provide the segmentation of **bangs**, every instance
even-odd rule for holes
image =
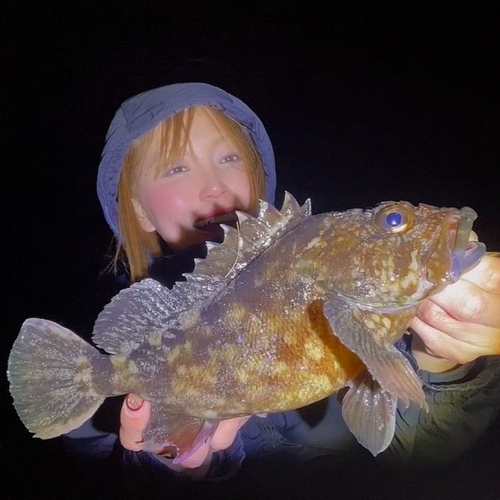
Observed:
[[[159,145],[156,158],[153,164],[147,165],[148,168],[153,168],[155,177],[158,177],[166,165],[170,165],[174,164],[184,157],[187,149],[191,147],[189,136],[195,112],[195,108],[187,108],[177,113],[169,119],[161,122],[152,129],[137,139],[131,144],[130,153],[132,157],[132,162],[136,164],[137,168],[135,169],[136,179],[146,166],[145,160],[148,152],[152,144]]]
[[[162,121],[152,130],[153,136],[150,140],[157,138],[156,144],[160,145],[158,153],[158,158],[153,166],[155,177],[158,177],[167,165],[173,165],[179,162],[184,156],[188,148],[193,150],[189,138],[192,124],[195,112],[195,108],[187,108],[174,115],[171,119]]]

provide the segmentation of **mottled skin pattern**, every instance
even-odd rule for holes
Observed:
[[[365,368],[358,356],[342,345],[333,332],[322,311],[324,302],[331,296],[340,297],[368,327],[374,334],[395,342],[405,331],[419,301],[448,279],[451,251],[460,213],[454,209],[439,209],[423,205],[417,208],[403,202],[397,208],[407,211],[411,220],[411,229],[395,233],[381,228],[372,210],[355,210],[311,216],[285,235],[245,268],[208,305],[189,313],[192,326],[177,336],[174,344],[169,340],[156,346],[150,340],[130,356],[131,361],[151,358],[154,351],[156,369],[148,377],[141,362],[140,375],[126,381],[127,389],[146,399],[166,406],[172,412],[207,418],[225,418],[246,414],[282,411],[303,406],[328,396],[342,388]],[[378,214],[394,204],[390,202],[375,209]]]
[[[133,393],[152,403],[149,423],[143,434],[145,444],[174,444],[182,460],[213,435],[219,420],[242,415],[278,412],[303,407],[349,386],[342,405],[343,418],[357,439],[375,455],[383,450],[394,436],[394,411],[398,400],[408,405],[411,400],[425,409],[425,397],[417,374],[393,344],[405,332],[420,300],[456,279],[461,263],[454,252],[456,235],[468,239],[462,223],[471,211],[387,202],[371,210],[353,210],[311,216],[308,202],[301,207],[287,194],[281,212],[262,201],[258,219],[240,213],[238,231],[227,227],[223,245],[210,244],[207,259],[197,262],[194,272],[171,290],[148,278],[121,292],[99,315],[93,332],[94,343],[110,354],[103,354],[64,327],[43,319],[31,318],[24,323],[9,358],[8,375],[15,406],[26,427],[44,440],[73,430],[92,416],[107,396]]]

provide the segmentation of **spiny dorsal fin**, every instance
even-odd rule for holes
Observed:
[[[99,315],[95,323],[93,333],[93,340],[96,345],[109,353],[127,355],[140,344],[151,337],[172,336],[172,332],[181,328],[179,321],[179,313],[192,308],[200,298],[206,287],[196,287],[195,294],[191,294],[187,289],[186,294],[173,291],[149,277],[121,291],[103,310]],[[212,295],[207,289],[205,298]]]
[[[223,243],[219,244],[213,243],[207,243],[208,252],[206,259],[196,259],[196,264],[193,273],[185,275],[189,282],[197,282],[203,280],[203,277],[223,277],[225,280],[224,284],[232,280],[238,273],[267,248],[311,215],[311,207],[309,198],[301,207],[291,194],[286,191],[281,211],[265,201],[260,200],[259,216],[255,217],[242,212],[237,212],[239,225],[238,229],[223,225],[225,236]]]
[[[122,291],[105,307],[96,320],[93,333],[93,340],[95,344],[109,353],[127,355],[134,349],[148,339],[158,342],[170,338],[186,328],[186,315],[178,314],[185,311],[192,316],[193,310],[201,307],[210,300],[249,263],[280,238],[310,216],[311,212],[309,199],[302,207],[289,193],[285,193],[285,198],[281,211],[261,200],[258,218],[238,212],[239,230],[224,225],[225,237],[223,244],[207,243],[208,251],[206,259],[197,259],[193,273],[185,275],[188,281],[176,283],[172,290],[151,279],[147,278]]]

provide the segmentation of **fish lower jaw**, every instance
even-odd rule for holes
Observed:
[[[485,244],[473,241],[469,241],[465,250],[455,251],[453,252],[452,263],[452,269],[450,278],[450,282],[455,282],[459,279],[461,275],[475,267],[486,253],[486,249]]]

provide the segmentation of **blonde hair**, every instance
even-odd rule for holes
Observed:
[[[148,149],[155,139],[159,138],[160,149],[155,169],[155,176],[159,174],[166,164],[172,163],[182,156],[190,145],[189,136],[195,110],[200,110],[208,115],[223,136],[231,140],[240,152],[249,171],[251,203],[250,211],[255,215],[258,209],[258,200],[266,198],[266,190],[264,168],[262,161],[254,144],[245,134],[239,124],[217,109],[209,106],[201,106],[194,108],[186,108],[168,119],[162,121],[152,129],[131,143],[123,165],[118,184],[118,229],[122,239],[117,241],[117,247],[113,264],[116,272],[118,260],[123,260],[128,267],[131,283],[147,276],[149,255],[157,256],[161,254],[160,236],[155,232],[146,232],[141,228],[131,199],[137,198],[137,183],[139,175],[145,166],[143,160]]]

